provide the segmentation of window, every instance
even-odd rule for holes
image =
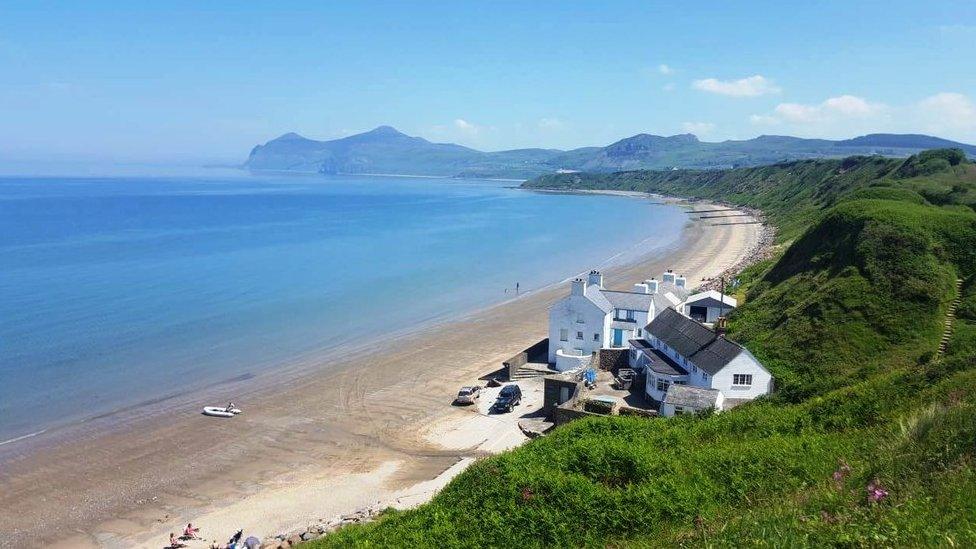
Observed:
[[[674,409],[675,415],[679,415],[684,414],[689,412],[687,411],[685,407],[679,406],[675,406]]]
[[[568,341],[568,329],[560,329],[560,341]]]
[[[670,384],[668,380],[659,378],[656,378],[656,389],[661,392],[666,392],[668,389]]]
[[[632,310],[626,310],[625,313],[625,318],[628,320],[634,320],[635,318],[635,312]]]
[[[752,374],[733,374],[733,386],[751,386],[752,382]]]
[[[576,339],[581,340],[585,339],[584,338],[583,333],[582,331],[577,331],[576,335]]]
[[[642,335],[642,329],[638,328],[636,332],[637,337],[641,337]]]
[[[600,334],[598,333],[594,333],[593,335],[593,339],[595,342],[599,342],[600,340]]]
[[[687,381],[683,380],[675,380],[674,383],[676,385],[687,385]]]
[[[577,316],[576,322],[579,323],[584,323],[585,321],[584,316],[582,313],[578,313]]]

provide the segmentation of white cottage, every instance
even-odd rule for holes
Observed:
[[[553,305],[549,312],[549,341],[548,360],[560,372],[578,367],[588,360],[592,353],[602,348],[626,348],[630,339],[643,337],[645,326],[661,311],[670,307],[680,307],[688,295],[685,289],[675,284],[675,275],[670,272],[670,282],[660,282],[653,278],[635,285],[633,291],[617,291],[604,289],[602,273],[591,270],[586,279],[578,278],[572,281],[570,295]]]
[[[721,398],[716,397],[714,407],[718,410],[769,393],[773,385],[773,377],[747,349],[673,309],[666,309],[657,315],[646,328],[643,338],[630,341],[630,366],[647,372],[645,391],[649,397],[660,403],[666,403],[670,388],[677,386],[688,386],[721,392]],[[712,397],[696,393],[699,403]],[[662,407],[662,415],[669,411]]]
[[[715,290],[708,290],[691,295],[685,302],[683,313],[694,320],[704,323],[713,323],[717,322],[718,318],[726,315],[736,308],[737,304],[737,300],[732,297]]]

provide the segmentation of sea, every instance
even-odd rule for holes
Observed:
[[[688,217],[678,208],[643,198],[539,192],[518,189],[518,182],[379,176],[259,175],[218,169],[183,175],[138,175],[83,177],[0,177],[0,445],[11,444],[89,418],[108,415],[153,398],[277,368],[298,357],[355,343],[386,341],[391,334],[465,316],[481,308],[564,281],[591,268],[608,266],[677,245]]]

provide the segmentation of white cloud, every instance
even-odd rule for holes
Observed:
[[[461,131],[472,134],[476,134],[480,132],[481,128],[480,127],[465,120],[460,118],[453,120],[454,127]]]
[[[539,129],[546,130],[553,130],[562,128],[565,124],[562,120],[556,117],[544,117],[539,120],[537,125]]]
[[[784,133],[815,137],[848,137],[869,133],[889,132],[894,133],[923,133],[970,143],[976,141],[976,102],[965,95],[953,92],[940,92],[917,101],[896,105],[888,105],[852,95],[843,95],[829,98],[819,103],[808,104],[794,103],[780,103],[771,112],[751,115],[749,119],[752,124],[758,126],[781,126]]]
[[[885,114],[887,107],[880,103],[872,103],[863,98],[851,95],[842,95],[829,98],[818,104],[781,103],[776,106],[771,114],[761,115],[752,115],[749,120],[755,124],[769,124],[788,123],[800,125],[809,124],[821,124],[848,119],[870,119],[879,117]]]
[[[751,123],[755,125],[776,125],[780,124],[780,120],[774,116],[768,115],[758,115],[754,114],[749,117]]]
[[[676,90],[675,89],[675,84],[673,83],[666,83],[662,88],[663,90],[668,92]]]
[[[715,124],[707,122],[682,122],[682,127],[685,132],[694,134],[698,136],[706,136],[712,133],[715,128]]]
[[[926,98],[920,101],[916,108],[919,119],[926,131],[943,132],[976,132],[976,104],[966,96],[958,93],[942,92]]]
[[[657,69],[660,74],[665,75],[670,75],[674,73],[674,69],[669,66],[670,65],[664,64],[660,64]]]
[[[753,76],[731,81],[724,81],[713,78],[702,79],[693,81],[692,88],[711,93],[735,97],[753,97],[778,93],[782,90],[770,80],[760,75],[753,75]]]

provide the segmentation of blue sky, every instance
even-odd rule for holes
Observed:
[[[341,137],[385,124],[437,141],[453,141],[488,150],[533,146],[566,148],[607,143],[640,132],[666,135],[691,131],[704,140],[745,139],[766,133],[835,138],[879,131],[928,133],[976,144],[976,2],[810,2],[797,7],[787,2],[278,2],[242,8],[235,2],[0,2],[0,160],[241,161],[253,145],[291,130],[318,139]]]

